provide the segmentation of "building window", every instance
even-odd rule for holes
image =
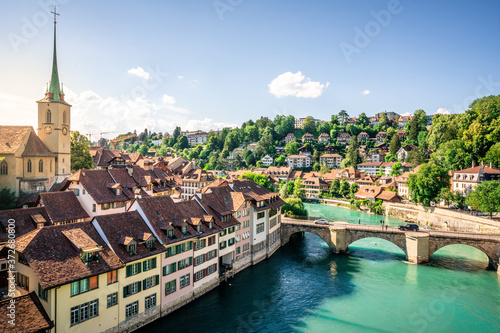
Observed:
[[[0,163],[0,175],[8,175],[8,165],[6,161],[5,160]]]
[[[130,318],[130,317],[138,314],[138,301],[135,302],[127,305],[126,306],[126,318]]]
[[[178,262],[178,270],[179,270],[183,269],[192,265],[192,257],[191,257],[184,259]]]
[[[155,276],[150,277],[143,280],[143,290],[145,290],[155,286],[159,284],[159,275],[155,275]]]
[[[257,234],[264,232],[264,223],[260,223],[258,224],[257,225]]]
[[[93,204],[92,207],[92,212],[96,212],[96,204]]]
[[[265,212],[261,212],[257,213],[257,219],[260,219],[265,217]]]
[[[181,289],[185,287],[190,285],[190,274],[186,274],[188,275],[181,276],[180,279],[180,289]]]
[[[243,252],[249,250],[250,246],[250,244],[248,243],[244,244],[243,244],[242,248]]]
[[[142,267],[141,263],[137,263],[133,264],[126,266],[126,277],[132,276],[137,274],[141,273],[141,269]]]
[[[95,276],[88,278],[77,281],[71,283],[71,296],[73,296],[98,288],[98,276]]]
[[[107,273],[107,281],[108,285],[117,282],[117,270],[113,270],[113,271]]]
[[[148,309],[152,307],[156,306],[156,293],[145,298],[145,309]]]
[[[32,163],[30,159],[29,159],[27,163],[27,172],[30,173],[32,172]]]
[[[42,289],[41,285],[39,283],[38,285],[38,294],[39,298],[44,300],[47,301],[48,297],[48,290]]]
[[[141,291],[142,290],[142,286],[140,281],[139,281],[128,285],[123,288],[123,297],[125,298],[129,296],[137,293]]]
[[[85,303],[75,307],[72,307],[70,311],[70,320],[71,326],[82,322],[95,317],[98,316],[98,300],[94,300],[87,303]]]
[[[165,296],[174,293],[176,290],[176,280],[172,280],[172,281],[165,283]]]
[[[107,306],[108,308],[113,306],[117,305],[118,294],[116,291],[115,293],[109,294],[107,297]]]
[[[47,109],[46,116],[46,123],[51,123],[51,113],[50,108],[48,111]]]
[[[170,274],[176,272],[177,265],[174,261],[174,263],[167,265],[163,267],[163,276],[165,276]]]
[[[43,172],[43,161],[41,158],[39,161],[39,172]]]

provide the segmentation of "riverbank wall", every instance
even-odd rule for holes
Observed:
[[[475,233],[500,234],[500,222],[450,210],[436,207],[425,207],[407,204],[391,203],[383,203],[384,215],[413,222],[426,227],[437,230]]]

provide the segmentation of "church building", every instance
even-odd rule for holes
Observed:
[[[61,182],[70,175],[71,156],[70,151],[70,131],[71,105],[64,100],[64,93],[59,81],[57,64],[56,43],[56,24],[54,20],[54,47],[51,80],[43,98],[37,102],[38,106],[38,126],[36,134],[32,126],[0,126],[0,188],[6,187],[12,189],[19,196],[48,191],[54,183]]]

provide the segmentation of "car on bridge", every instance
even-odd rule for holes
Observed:
[[[419,226],[416,224],[411,223],[407,223],[404,225],[398,226],[399,230],[405,231],[417,231],[419,230]]]
[[[326,219],[322,218],[322,219],[315,220],[314,223],[317,224],[323,224],[328,225],[329,223],[330,222]]]

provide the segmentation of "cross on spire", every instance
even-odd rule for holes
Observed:
[[[54,7],[54,11],[51,11],[52,14],[54,14],[54,24],[58,23],[56,21],[56,17],[61,15],[58,13],[57,14],[57,10],[56,5],[52,6]]]

